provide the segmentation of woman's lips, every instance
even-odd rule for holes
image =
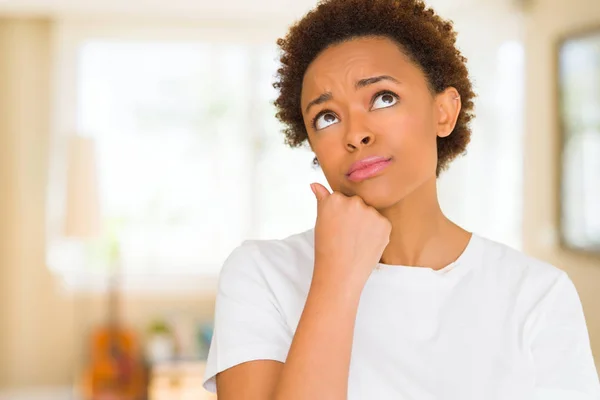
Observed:
[[[347,174],[346,175],[349,180],[355,182],[359,182],[368,179],[377,175],[383,170],[391,163],[392,159],[378,156],[370,157],[358,161],[352,164]]]

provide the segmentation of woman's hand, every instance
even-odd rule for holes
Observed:
[[[348,197],[338,192],[331,193],[321,184],[313,183],[311,187],[317,199],[317,217],[315,229],[315,268],[312,280],[327,284],[347,284],[362,289],[373,269],[379,261],[383,252],[389,241],[391,230],[391,222],[357,196]]]

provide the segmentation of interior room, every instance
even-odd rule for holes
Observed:
[[[315,5],[315,0],[269,0],[214,2],[203,0],[154,1],[150,0],[0,0],[0,400],[89,399],[94,374],[106,367],[99,359],[108,349],[107,325],[116,322],[135,378],[136,390],[149,400],[216,399],[202,388],[202,376],[211,339],[219,271],[228,254],[246,239],[282,238],[315,226],[316,208],[310,182],[327,183],[307,146],[295,149],[286,146],[273,104],[277,91],[271,86],[279,64],[276,42],[291,24]],[[466,155],[456,160],[439,179],[440,204],[445,213],[467,229],[506,244],[566,271],[576,286],[584,310],[596,365],[600,365],[600,16],[599,0],[428,0],[440,15],[452,19],[477,93],[472,139]]]

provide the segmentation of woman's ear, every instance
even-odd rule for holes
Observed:
[[[460,95],[454,87],[449,87],[441,93],[437,95],[435,100],[437,111],[437,137],[446,137],[450,135],[454,129],[461,109],[461,100]]]

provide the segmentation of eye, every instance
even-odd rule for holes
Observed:
[[[399,97],[394,93],[387,91],[381,92],[375,95],[371,109],[378,109],[390,107],[394,105],[399,101]]]
[[[316,130],[320,130],[325,128],[338,122],[337,118],[333,113],[329,112],[324,112],[320,113],[314,118],[313,123],[313,128]]]

